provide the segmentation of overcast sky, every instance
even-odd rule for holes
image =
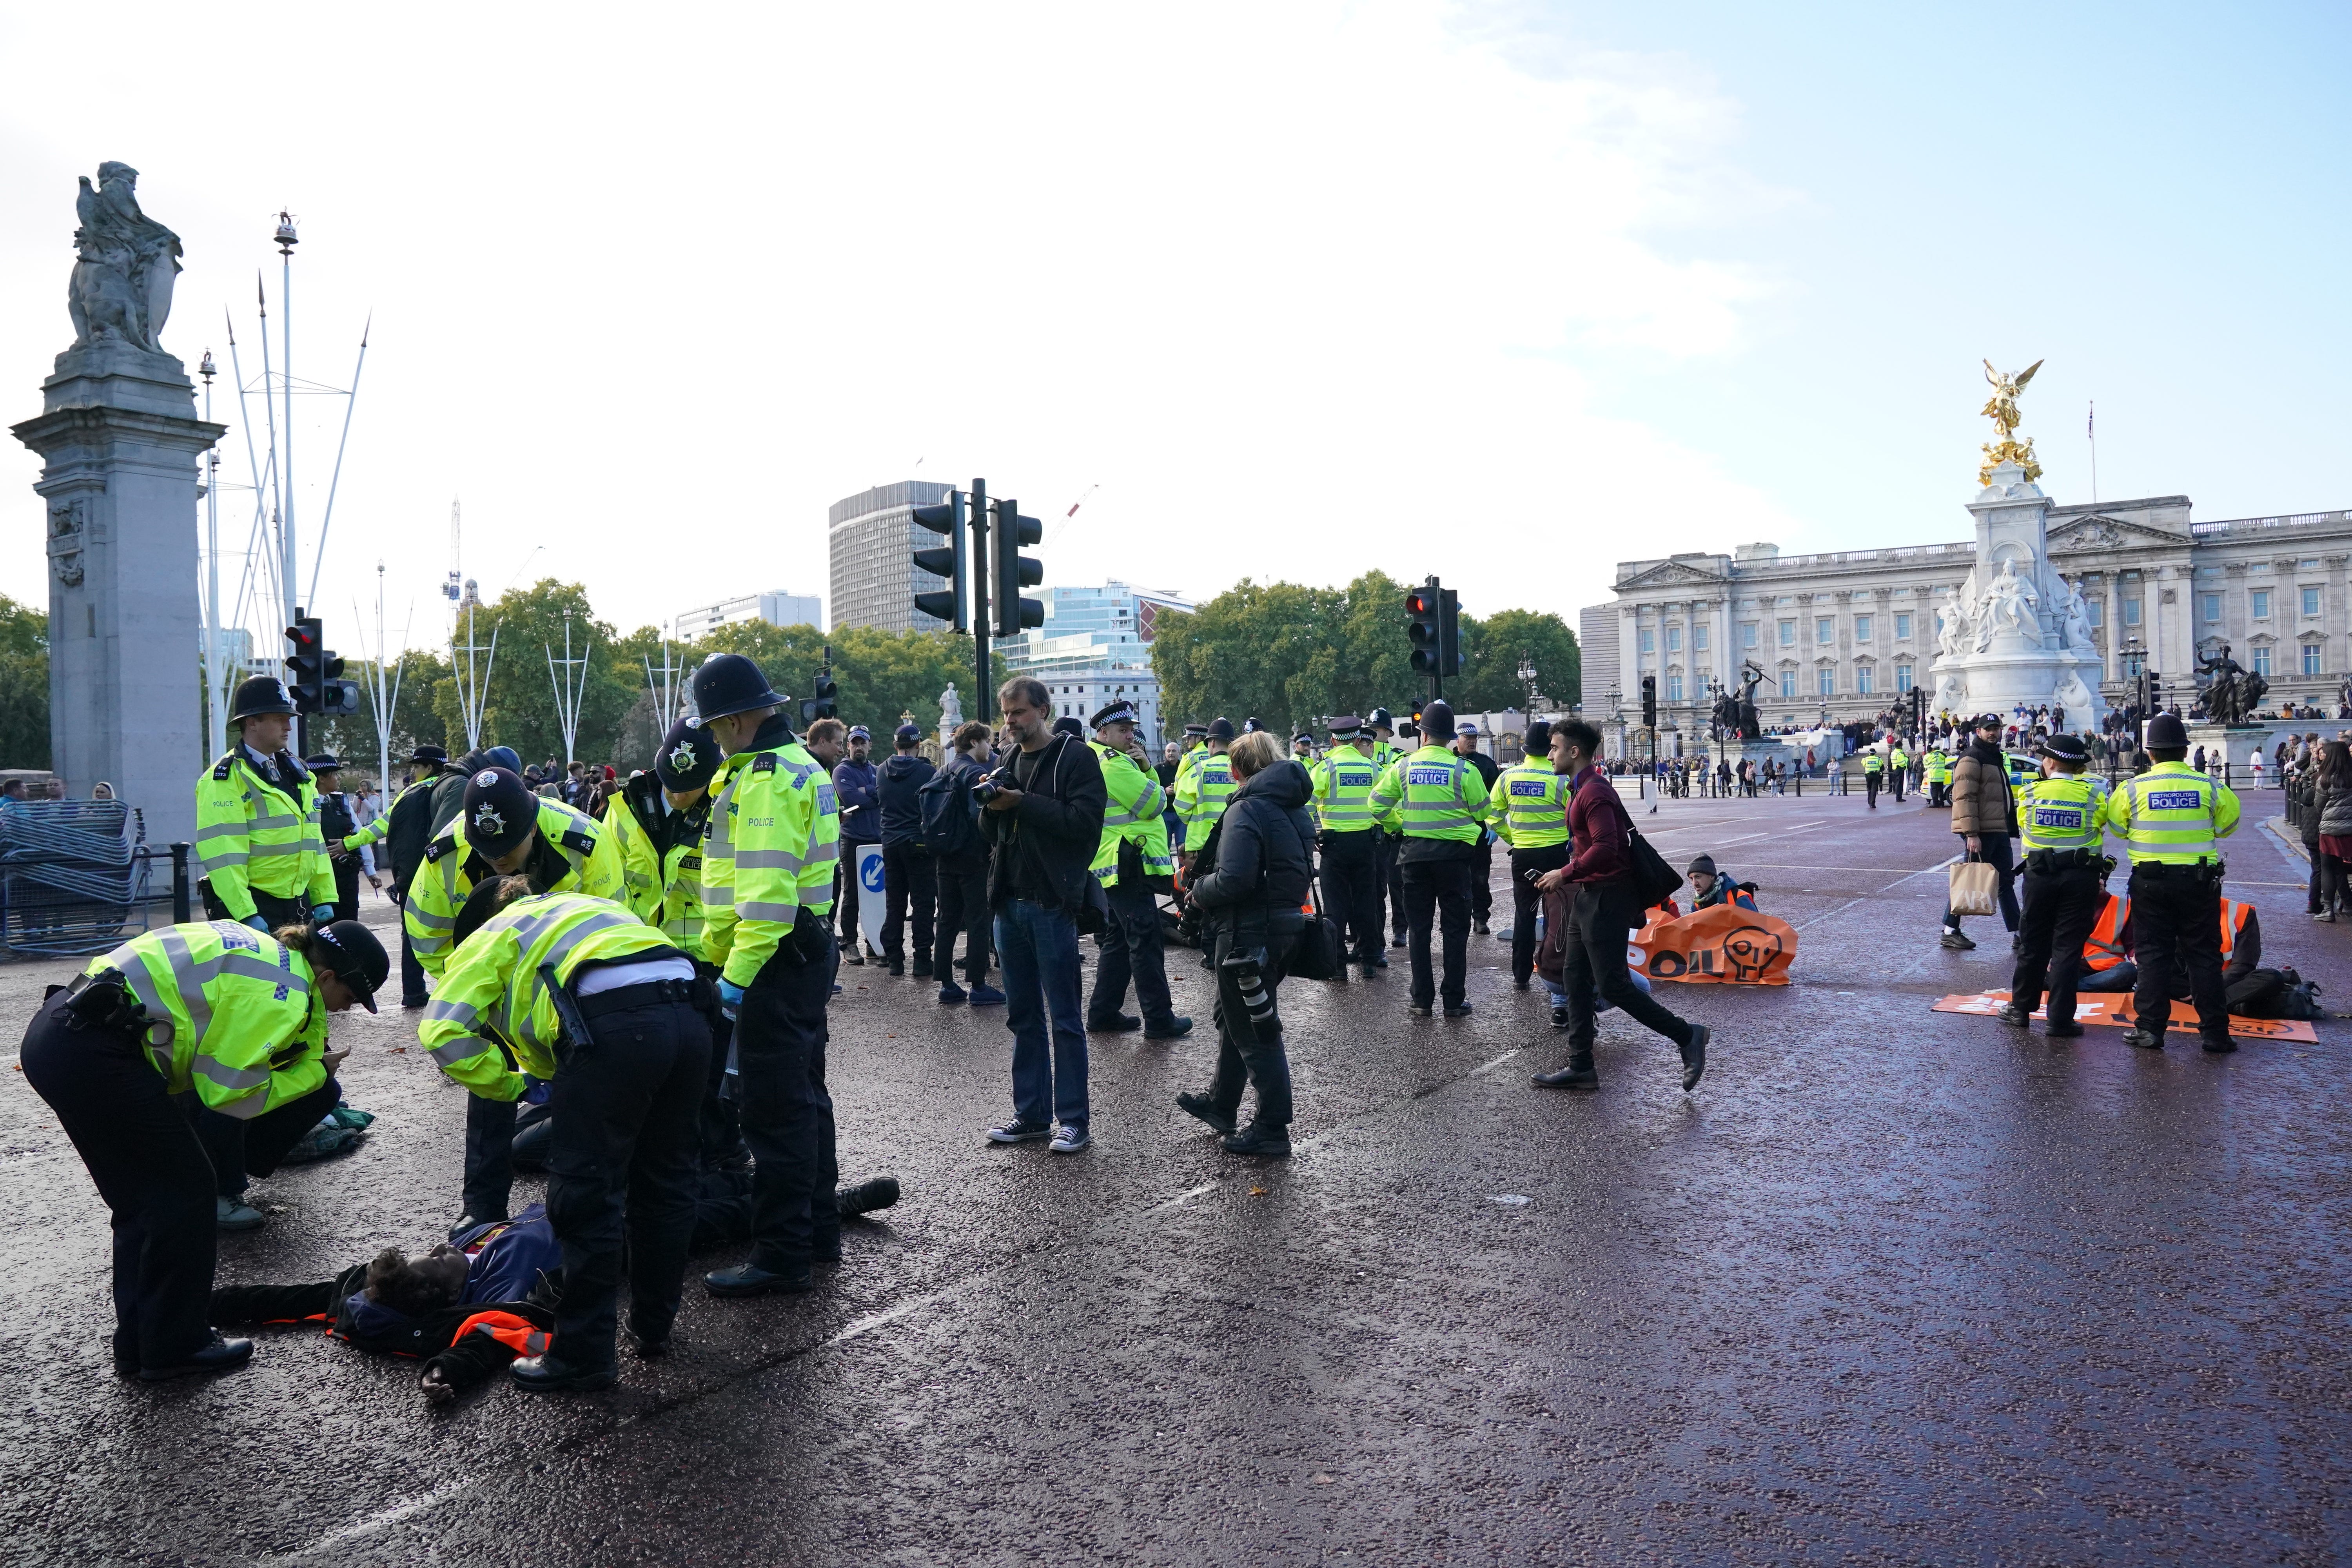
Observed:
[[[981,476],[1048,521],[1048,584],[1123,580],[1206,596],[1244,575],[1332,584],[1371,567],[1458,584],[1467,609],[1574,609],[1601,598],[1616,560],[1770,539],[1793,552],[1961,538],[1984,422],[1981,365],[2047,362],[2022,405],[2061,501],[2091,499],[2085,405],[2097,400],[2101,497],[2188,493],[2204,519],[2352,506],[2347,463],[2347,15],[2344,6],[1948,6],[1282,5],[288,8],[14,6],[0,20],[0,376],[10,423],[38,412],[38,383],[65,345],[76,176],[118,158],[188,252],[165,344],[193,366],[232,313],[252,379],[254,271],[278,287],[270,234],[281,205],[297,214],[295,374],[346,385],[364,317],[375,320],[319,599],[342,620],[384,562],[394,630],[415,603],[415,642],[437,640],[452,497],[465,503],[465,569],[492,595],[520,575],[574,578],[624,628],[757,588],[826,594],[825,507],[872,483]],[[16,498],[0,591],[45,599],[37,459],[10,441],[0,481]],[[307,575],[341,405],[298,399],[295,459]],[[252,498],[228,491],[222,532],[241,550]],[[244,481],[243,434],[230,433],[225,479]]]

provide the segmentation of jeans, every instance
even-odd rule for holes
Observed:
[[[935,976],[943,985],[950,982],[956,938],[960,931],[965,938],[965,972],[968,984],[982,984],[990,968],[990,915],[987,891],[988,860],[984,852],[937,861],[939,901],[933,963]]]
[[[1577,884],[1571,900],[1563,953],[1562,984],[1570,1013],[1571,1060],[1589,1066],[1596,1032],[1597,999],[1615,1005],[1630,1017],[1682,1047],[1694,1038],[1692,1027],[1633,982],[1627,968],[1627,936],[1643,911],[1627,908],[1635,895],[1610,886]]]
[[[746,991],[734,1030],[742,1136],[755,1161],[752,1199],[752,1265],[775,1272],[793,1272],[809,1267],[820,1239],[838,1231],[834,1204],[835,1131],[831,1100],[825,1085],[826,1011],[839,955],[829,941],[814,962],[798,962],[789,939],[761,970]]]
[[[1158,902],[1149,884],[1139,878],[1124,879],[1106,890],[1109,909],[1097,940],[1100,955],[1087,1018],[1110,1020],[1120,1015],[1131,980],[1145,1026],[1158,1031],[1172,1026],[1174,1016],[1165,969],[1163,933]]]
[[[1013,898],[996,914],[995,931],[1007,997],[1007,1024],[1014,1037],[1013,1067],[1015,1119],[1033,1126],[1057,1121],[1083,1130],[1088,1124],[1087,1047],[1084,1027],[1076,927],[1070,913]]]
[[[1464,859],[1431,859],[1408,862],[1402,868],[1405,913],[1410,928],[1409,949],[1412,970],[1410,1002],[1416,1007],[1430,1007],[1433,994],[1441,994],[1445,1006],[1460,1006],[1466,993],[1466,963],[1471,906],[1471,883],[1476,862]],[[1442,927],[1444,973],[1442,988],[1433,978],[1432,939],[1433,923]]]
[[[2015,874],[2012,841],[2003,834],[1979,836],[1980,849],[1977,858],[1994,867],[1999,881],[1999,907],[2005,929],[2012,932],[2018,931],[2021,918],[2015,889]],[[1960,917],[1953,912],[1948,900],[1943,916],[1945,929],[1957,931],[1960,929]]]
[[[885,843],[886,911],[882,931],[882,950],[886,963],[895,969],[904,962],[906,929],[909,917],[912,922],[912,948],[918,966],[930,968],[934,939],[934,917],[939,893],[938,871],[934,858],[927,849],[909,842]]]

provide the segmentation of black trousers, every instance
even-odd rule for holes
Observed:
[[[1882,773],[1865,771],[1864,777],[1866,800],[1871,808],[1874,808],[1881,786]]]
[[[165,1080],[134,1035],[76,1027],[57,999],[37,1012],[24,1038],[19,1060],[26,1080],[50,1107],[81,1157],[112,1216],[112,1289],[116,1311],[113,1347],[119,1360],[153,1368],[175,1363],[210,1340],[207,1308],[215,1257],[215,1171],[190,1118],[167,1092]],[[246,1122],[240,1152],[252,1174],[268,1174],[297,1140],[335,1104],[339,1089],[331,1078],[320,1089]]]
[[[750,1155],[742,1139],[740,1113],[733,1091],[727,1083],[727,1068],[733,1043],[735,1022],[715,1013],[708,1019],[711,1038],[710,1055],[700,1113],[698,1142],[703,1165],[741,1169],[748,1165]]]
[[[833,1106],[825,1085],[826,1009],[839,957],[830,945],[814,962],[798,962],[787,942],[747,986],[735,1031],[742,1133],[755,1162],[752,1200],[752,1265],[782,1273],[807,1268],[816,1251],[837,1244],[839,1224],[834,1195],[838,1178]]]
[[[1466,960],[1471,905],[1470,883],[1476,867],[1474,860],[1451,858],[1407,861],[1401,866],[1404,910],[1409,929],[1409,952],[1412,970],[1410,1001],[1419,1007],[1432,1006],[1433,995],[1442,995],[1445,1006],[1461,1005],[1466,992]],[[1441,987],[1433,977],[1432,926],[1441,929],[1444,971]]]
[[[2061,1026],[2074,1022],[2078,984],[2082,975],[2084,947],[2104,902],[2105,886],[2097,869],[2086,866],[2042,870],[2029,865],[2022,874],[2023,905],[2017,955],[2011,984],[2012,1001],[2029,1014],[2042,1003],[2046,973],[2049,1024]]]
[[[1162,1029],[1173,1024],[1172,1001],[1165,972],[1164,937],[1158,903],[1150,884],[1139,878],[1124,879],[1106,890],[1108,910],[1097,938],[1100,959],[1087,1010],[1089,1022],[1120,1016],[1131,981],[1146,1028]]]
[[[665,1338],[678,1310],[695,1203],[698,1111],[706,1079],[711,1036],[703,1016],[684,1001],[652,999],[597,1013],[593,997],[585,1000],[590,1040],[571,1049],[551,1083],[552,1131],[547,1208],[563,1258],[564,1286],[556,1311],[555,1352],[570,1365],[610,1368],[615,1362],[617,1294],[625,1237],[633,1330],[642,1338]]]
[[[863,941],[859,900],[863,891],[856,870],[858,853],[865,841],[840,841],[835,882],[835,906],[838,943],[850,953],[860,954]]]
[[[1895,800],[1899,803],[1905,798],[1907,779],[1906,775],[1907,770],[1896,769],[1890,773],[1890,784]]]
[[[1382,923],[1379,829],[1322,834],[1318,839],[1321,891],[1324,914],[1337,923],[1357,963],[1370,966],[1381,956],[1387,933]]]
[[[1526,982],[1531,979],[1537,945],[1536,923],[1542,899],[1531,878],[1567,865],[1571,856],[1571,846],[1564,844],[1510,851],[1509,859],[1514,913],[1511,972],[1514,982]]]
[[[1238,972],[1223,964],[1233,947],[1233,934],[1228,929],[1213,939],[1211,952],[1218,982],[1214,1012],[1220,1047],[1216,1071],[1208,1098],[1229,1117],[1236,1115],[1245,1087],[1255,1084],[1258,1097],[1255,1120],[1268,1126],[1286,1128],[1293,1120],[1292,1083],[1278,1012],[1261,1025],[1251,1017],[1243,996]],[[1265,958],[1259,967],[1262,988],[1269,1004],[1274,1003],[1284,973],[1284,961],[1295,938],[1295,929],[1287,937],[1278,934],[1267,942]]]
[[[415,955],[405,924],[404,905],[404,917],[401,921],[400,966],[402,984],[402,1002],[404,1006],[422,1006],[428,999],[426,976],[420,963]]]
[[[1403,836],[1381,831],[1380,884],[1388,902],[1387,918],[1395,940],[1400,942],[1407,939],[1408,924],[1400,854]]]
[[[1998,879],[1998,905],[2005,929],[2013,932],[2019,929],[2021,917],[2016,894],[2012,841],[2006,836],[2000,834],[1980,835],[1978,858],[1994,867]],[[1959,931],[1961,917],[1953,912],[1948,900],[1943,916],[1943,925],[1949,930]]]
[[[935,977],[943,984],[950,982],[956,938],[960,931],[965,938],[965,972],[968,984],[977,985],[984,981],[990,966],[992,917],[987,895],[988,860],[984,852],[937,861],[939,901],[933,965]]]
[[[884,843],[886,901],[882,950],[886,962],[895,968],[904,963],[906,927],[911,917],[913,951],[918,968],[929,969],[934,940],[934,916],[939,894],[938,868],[931,853],[912,842]]]
[[[2132,1001],[2137,1026],[2161,1040],[2169,1019],[2176,963],[2186,964],[2189,994],[2196,1007],[2202,1039],[2218,1044],[2228,1039],[2226,990],[2220,945],[2221,878],[2192,868],[2151,862],[2135,865],[2130,877],[2131,919],[2138,974]]]
[[[1692,1038],[1691,1026],[1633,984],[1626,965],[1627,938],[1644,910],[1629,907],[1634,895],[1608,886],[1574,885],[1563,949],[1562,985],[1570,1014],[1570,1039],[1572,1065],[1590,1066],[1596,1028],[1597,999],[1604,999],[1632,1018],[1681,1047]]]
[[[461,1213],[478,1221],[509,1217],[514,1171],[512,1145],[517,1131],[519,1104],[468,1094],[466,1117]]]
[[[335,919],[357,919],[359,915],[358,888],[361,869],[356,853],[352,853],[344,859],[334,863],[333,868],[337,889],[335,903]]]
[[[1470,907],[1474,920],[1480,923],[1489,922],[1494,902],[1491,883],[1495,839],[1483,837],[1468,863],[1470,877]]]

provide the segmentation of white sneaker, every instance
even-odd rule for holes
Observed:
[[[1078,1152],[1091,1146],[1090,1133],[1084,1128],[1060,1122],[1055,1126],[1048,1152],[1065,1154]]]

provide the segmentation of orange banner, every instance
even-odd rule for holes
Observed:
[[[1654,980],[1772,985],[1786,985],[1798,946],[1797,931],[1787,922],[1759,912],[1729,906],[1717,906],[1673,920],[1654,921],[1630,937],[1628,964]]]
[[[2074,1021],[2084,1025],[2127,1026],[2135,1023],[2129,994],[2078,994]],[[2255,1019],[2231,1015],[2229,1019],[2229,1033],[2241,1037],[2317,1043],[2315,1031],[2308,1021]],[[1934,1011],[1990,1016],[2011,999],[2008,991],[1997,991],[1970,994],[1948,995],[1931,1005]],[[2169,1028],[2195,1033],[2200,1024],[2192,1003],[2175,1001]],[[2036,1010],[2033,1018],[2046,1019],[2046,1010]]]

